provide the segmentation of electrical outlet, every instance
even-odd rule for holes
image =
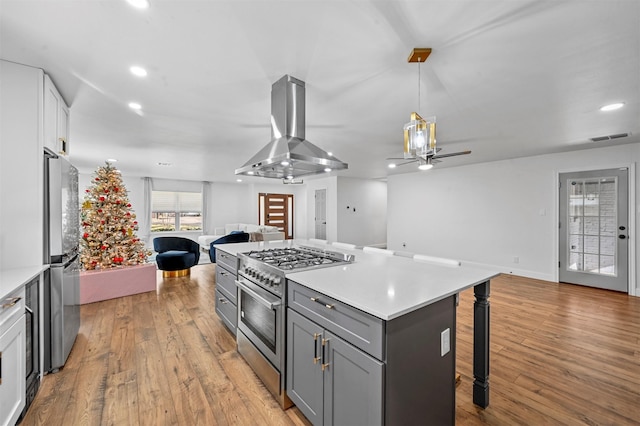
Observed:
[[[441,357],[445,356],[446,354],[450,352],[450,329],[448,328],[441,332]]]

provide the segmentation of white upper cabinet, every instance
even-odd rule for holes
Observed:
[[[44,90],[44,146],[57,154],[69,156],[68,128],[69,120],[69,110],[64,100],[49,77],[45,73]]]

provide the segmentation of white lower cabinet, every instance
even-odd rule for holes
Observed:
[[[0,301],[0,425],[15,425],[25,405],[25,384],[26,368],[25,364],[26,354],[26,326],[24,302],[24,290]]]
[[[384,364],[310,320],[289,308],[287,314],[287,394],[304,415],[315,425],[365,425],[370,426],[384,424],[383,414]]]

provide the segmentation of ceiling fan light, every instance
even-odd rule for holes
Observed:
[[[425,163],[418,166],[418,169],[421,170],[428,170],[432,168],[433,168],[433,164],[429,163]]]
[[[424,120],[418,113],[414,112],[411,115],[411,121],[404,125],[404,157],[407,159],[419,156],[426,156],[431,150],[435,149],[435,117],[430,117]]]

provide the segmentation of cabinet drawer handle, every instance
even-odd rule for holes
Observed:
[[[219,298],[219,301],[223,304],[227,304],[228,302],[227,300],[223,298]]]
[[[329,340],[330,339],[324,339],[323,337],[322,342],[322,356],[321,371],[325,371],[325,370],[329,365],[329,363],[327,361],[326,363],[324,362],[326,359],[325,351],[325,347]]]
[[[12,297],[14,298],[5,299],[5,303],[1,304],[3,309],[12,307],[16,305],[21,299],[21,297]]]
[[[329,309],[333,309],[334,307],[334,305],[332,304],[326,304],[323,302],[317,297],[311,297],[310,300],[314,302],[318,303],[325,306],[325,307]]]
[[[222,276],[226,276],[229,275],[225,272],[221,271],[220,273]]]

